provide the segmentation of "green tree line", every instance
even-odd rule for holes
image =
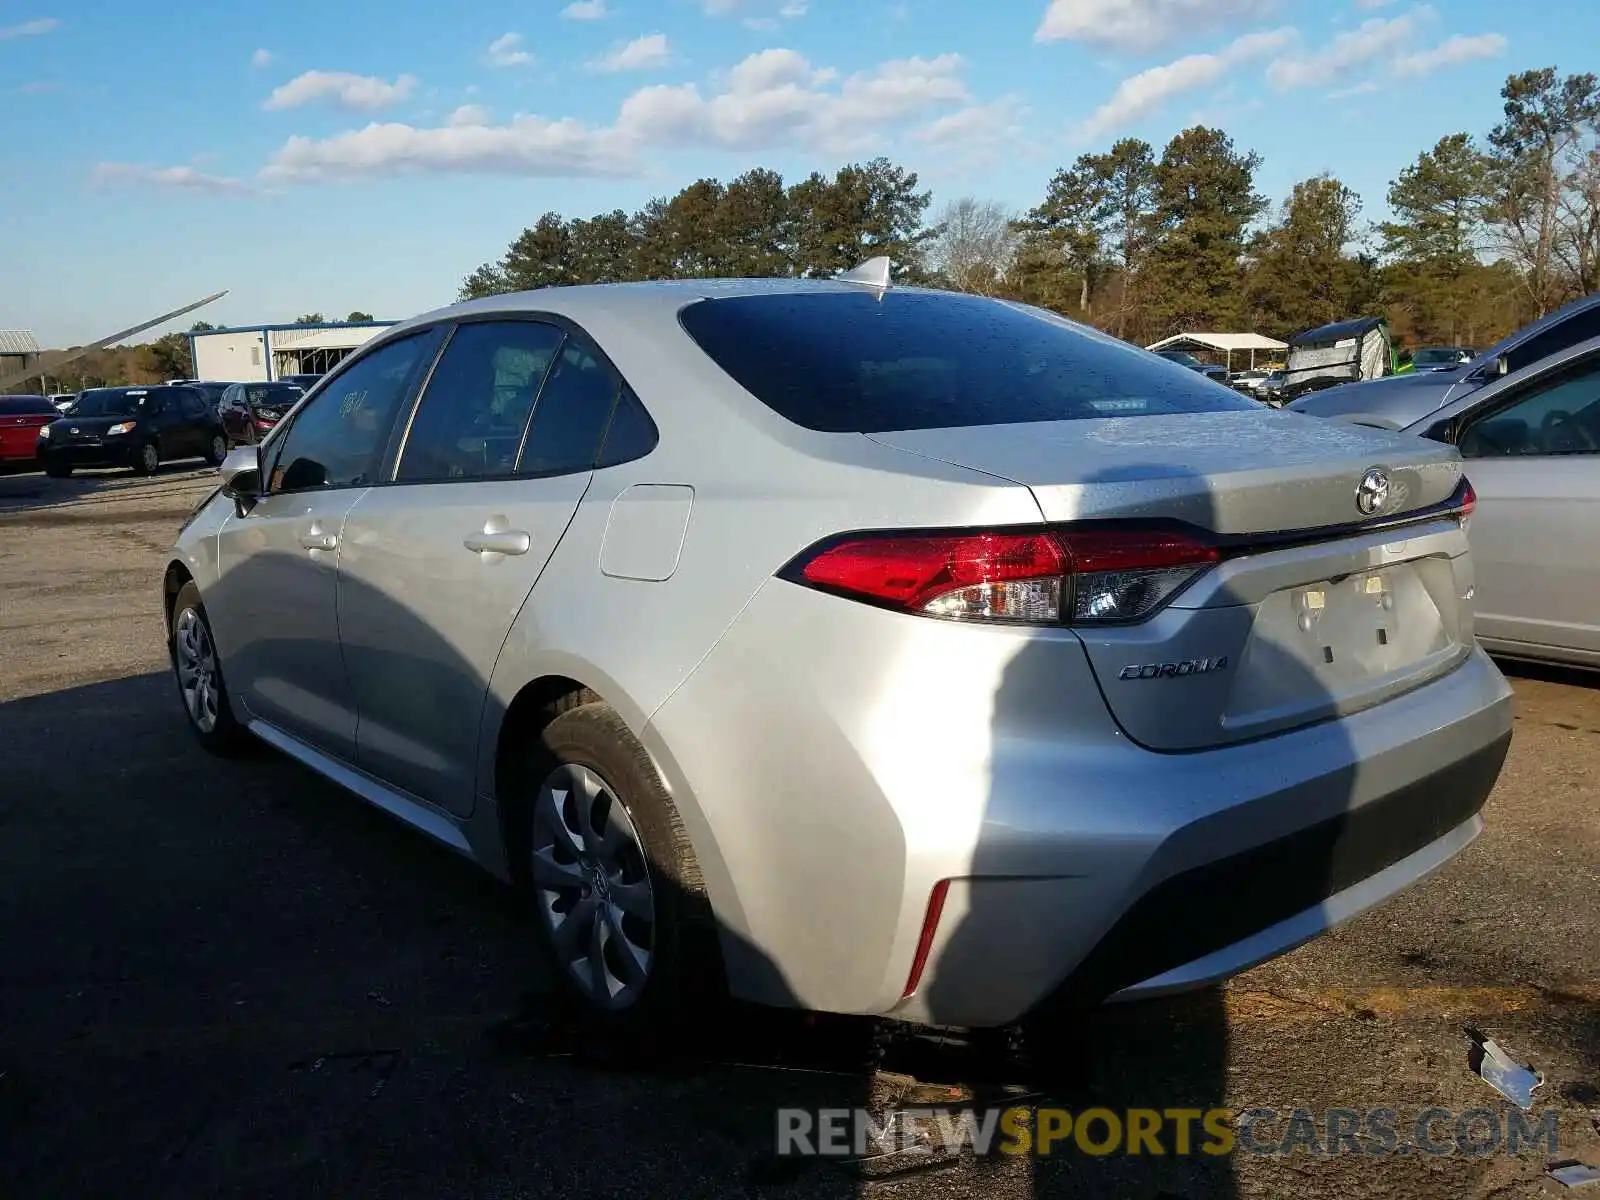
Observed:
[[[461,284],[462,299],[556,285],[720,276],[826,277],[879,254],[892,257],[898,279],[1026,300],[1145,344],[1181,331],[1250,330],[1280,337],[1344,317],[1382,313],[1405,344],[1442,343],[1480,346],[1574,298],[1600,290],[1600,84],[1594,74],[1562,75],[1553,67],[1512,74],[1502,87],[1503,119],[1485,134],[1455,133],[1422,152],[1390,182],[1387,221],[1364,221],[1361,196],[1331,174],[1302,180],[1275,207],[1255,186],[1263,160],[1220,129],[1198,126],[1180,132],[1161,149],[1128,137],[1056,170],[1038,204],[1020,214],[974,196],[953,200],[930,217],[932,198],[913,172],[884,158],[787,183],[776,170],[753,168],[727,183],[706,177],[631,214],[619,210],[578,219],[548,211],[513,240],[500,260],[478,266]]]

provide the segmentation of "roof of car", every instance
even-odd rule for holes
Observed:
[[[545,311],[578,319],[598,310],[656,315],[673,312],[697,300],[808,292],[823,293],[860,293],[867,285],[824,279],[774,278],[769,279],[712,278],[563,286],[496,295],[443,307],[400,322],[394,332],[440,320],[477,315]],[[929,289],[896,286],[891,290],[925,292]]]

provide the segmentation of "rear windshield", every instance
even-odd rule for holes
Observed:
[[[1137,348],[1075,330],[1068,323],[999,301],[954,294],[863,290],[751,296],[700,301],[685,308],[679,317],[687,333],[729,376],[788,421],[818,431],[864,433],[1093,418],[1255,409],[1254,402],[1193,372]]]
[[[0,396],[0,416],[12,416],[30,414],[56,414],[57,410],[48,400],[42,397],[20,396]]]
[[[279,405],[288,406],[297,402],[305,393],[299,386],[288,384],[249,385],[245,390],[248,402],[253,405]]]

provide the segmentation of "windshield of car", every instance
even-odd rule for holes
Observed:
[[[1514,371],[1594,337],[1600,335],[1600,303],[1589,305],[1530,336],[1520,343],[1503,351],[1509,362],[1510,371]]]
[[[297,402],[304,395],[304,391],[300,386],[289,384],[264,384],[245,387],[245,394],[248,401],[252,406],[262,405],[287,407]]]
[[[1042,311],[980,297],[944,293],[853,290],[772,294],[697,301],[680,312],[680,323],[701,349],[750,393],[784,418],[815,431],[862,433],[1076,419],[1251,409],[1254,402],[1193,372],[1165,364],[1155,356]]]
[[[1158,355],[1171,361],[1192,367],[1201,365],[1199,360],[1193,355],[1183,351],[1159,351]]]
[[[1460,362],[1463,353],[1460,349],[1452,348],[1424,348],[1417,351],[1414,355],[1412,360],[1414,364],[1419,366],[1432,365],[1446,365]]]
[[[151,395],[145,390],[91,389],[80,394],[68,411],[69,415],[76,417],[121,416],[134,416],[145,407]]]

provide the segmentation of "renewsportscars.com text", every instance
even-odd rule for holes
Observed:
[[[885,1153],[969,1149],[976,1155],[1046,1155],[1056,1154],[1168,1156],[1250,1154],[1266,1156],[1411,1155],[1483,1157],[1527,1151],[1554,1155],[1559,1149],[1558,1113],[1551,1109],[1537,1118],[1518,1110],[1428,1108],[1407,1116],[1392,1108],[1279,1111],[1261,1106],[1244,1110],[1184,1108],[1082,1109],[1013,1107],[970,1110],[907,1108],[879,1114],[863,1108],[780,1109],[777,1114],[777,1153],[785,1156],[860,1157]]]

